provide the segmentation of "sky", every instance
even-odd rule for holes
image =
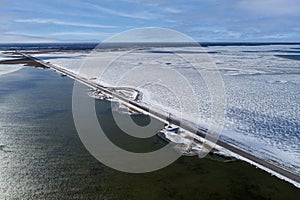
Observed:
[[[0,30],[1,34],[0,43],[22,42],[100,42],[118,33],[132,29],[147,27],[157,27],[173,29],[187,35],[197,41],[202,42],[300,42],[300,0],[176,0],[100,0],[96,1],[88,0],[32,0],[28,1],[20,0],[0,0]]]

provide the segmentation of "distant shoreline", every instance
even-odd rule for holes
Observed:
[[[92,50],[100,44],[102,49],[109,48],[117,48],[138,47],[172,47],[195,46],[200,46],[204,47],[217,46],[253,46],[276,45],[300,45],[300,42],[204,42],[182,43],[170,43],[172,42],[166,43],[127,43],[103,43],[99,42],[78,42],[46,43],[0,43],[0,50],[27,50],[31,48],[42,50],[55,50],[53,49],[62,50],[77,50]]]

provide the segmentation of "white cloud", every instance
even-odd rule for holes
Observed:
[[[158,1],[148,0],[120,0],[127,3],[138,4],[140,6],[150,6],[167,13],[173,14],[177,14],[181,13],[181,10],[173,7],[171,7],[175,4],[176,6],[176,2],[175,1],[172,5],[172,2],[170,2],[167,4],[166,2],[162,0]],[[168,6],[168,4],[171,4],[172,6]]]
[[[178,14],[181,13],[181,10],[175,8],[169,7],[167,7],[162,10],[168,13],[174,14]]]
[[[296,36],[292,34],[286,33],[282,33],[284,34],[280,34],[264,35],[260,37],[263,39],[270,39],[275,40],[289,38],[293,38],[293,37],[295,38]]]
[[[1,35],[0,39],[0,43],[47,43],[60,42],[60,40],[50,38],[40,37],[41,36],[28,35],[13,33],[5,33]]]
[[[213,30],[212,33],[217,34],[223,35],[223,36],[225,35],[226,37],[239,38],[241,37],[241,33],[239,32],[224,30]]]
[[[114,35],[107,40],[105,41],[108,42],[138,42],[142,43],[147,42],[155,42],[159,43],[170,42],[192,42],[192,39],[181,33],[177,31],[171,29],[163,28],[150,27],[146,27],[144,28],[139,28],[126,31],[119,34]]]
[[[56,36],[90,36],[101,37],[99,36],[103,37],[107,37],[111,35],[112,35],[112,33],[96,32],[77,32],[71,31],[73,32],[69,31],[71,32],[58,32],[49,34],[49,35]]]
[[[239,8],[249,11],[255,14],[270,15],[296,15],[300,13],[300,1],[298,0],[242,0],[237,3]]]
[[[93,28],[116,28],[116,26],[107,25],[93,24],[85,23],[69,22],[56,20],[50,19],[18,19],[14,21],[20,23],[32,23],[49,24],[59,25],[70,26],[84,27]]]
[[[109,14],[118,16],[123,17],[139,19],[144,19],[146,20],[158,18],[158,15],[145,11],[140,12],[136,13],[126,13],[121,11],[117,11],[112,9],[107,8],[97,5],[89,3],[85,3],[88,5],[99,11]]]

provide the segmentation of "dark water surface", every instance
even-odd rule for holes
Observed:
[[[226,163],[212,156],[201,160],[196,157],[183,157],[168,167],[155,172],[144,174],[131,174],[115,171],[103,165],[91,156],[83,146],[78,136],[73,122],[71,106],[73,81],[66,77],[62,77],[52,71],[28,67],[13,73],[0,77],[0,199],[165,199],[296,199],[300,194],[300,190],[290,184],[280,180],[244,162],[238,161]],[[166,144],[156,136],[144,141],[131,139],[126,136],[116,127],[111,118],[110,102],[99,101],[96,105],[100,123],[106,124],[111,139],[120,146],[137,152],[154,150]],[[147,122],[147,117],[139,116],[134,119],[141,123]]]

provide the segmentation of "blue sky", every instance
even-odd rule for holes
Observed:
[[[0,0],[0,20],[1,24],[0,28],[1,34],[0,43],[7,42],[57,42],[90,41],[99,42],[117,33],[135,28],[148,27],[160,27],[173,29],[188,35],[198,41],[207,42],[234,41],[300,41],[300,0],[177,0],[116,0],[112,1],[106,0],[97,1],[87,0],[83,1],[77,0],[32,0],[28,1],[18,0]]]

